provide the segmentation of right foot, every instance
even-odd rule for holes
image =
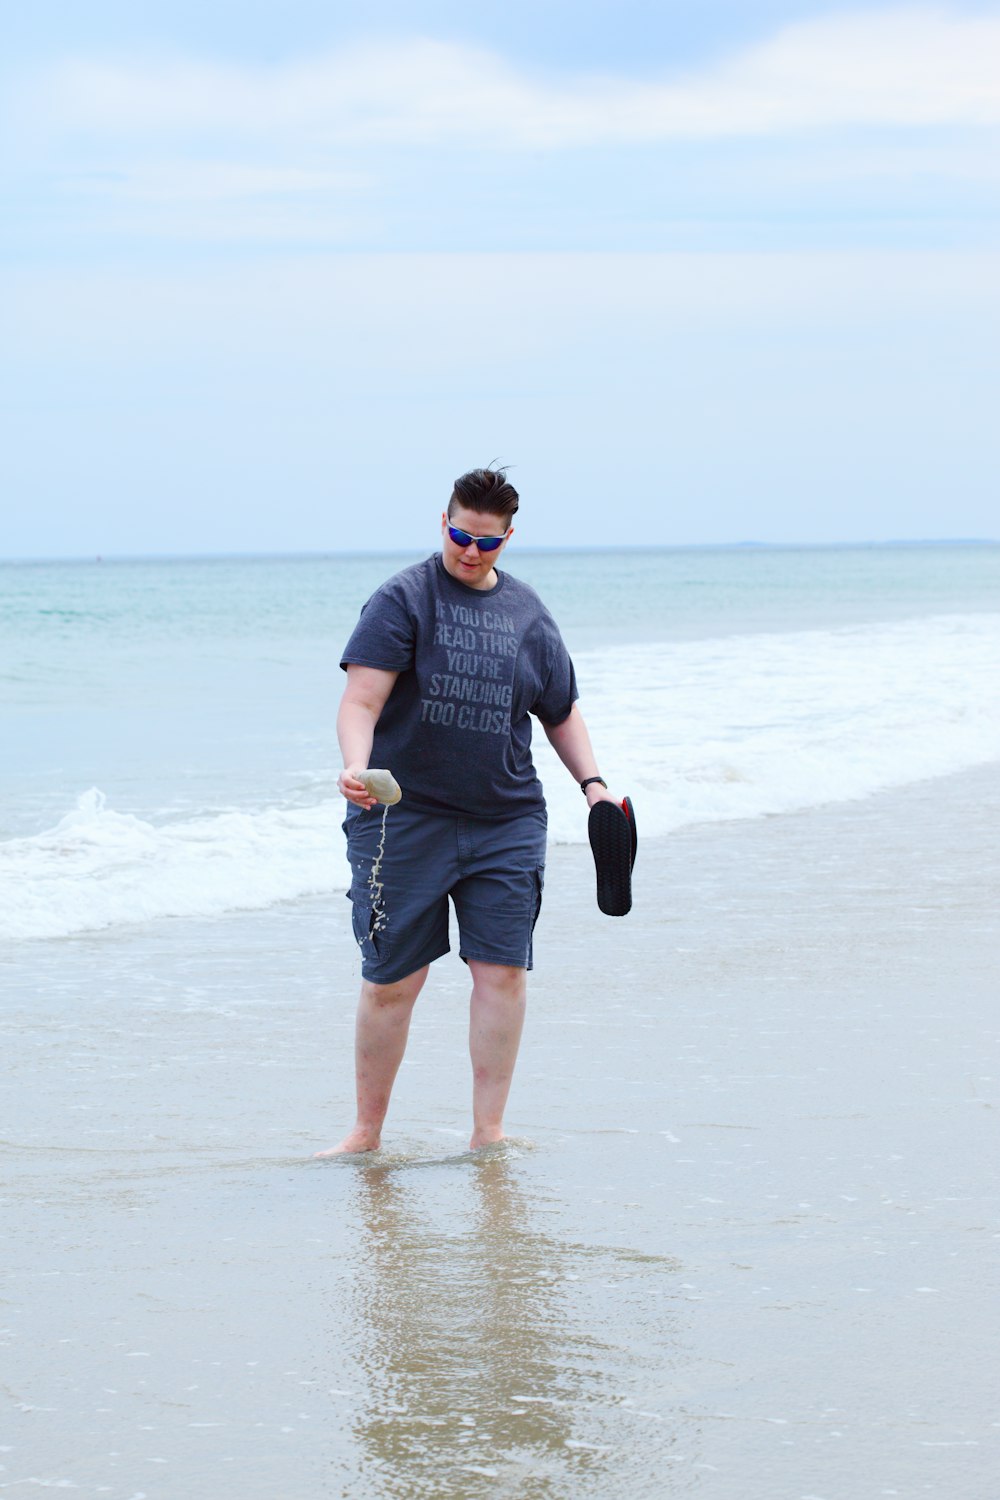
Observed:
[[[380,1150],[380,1136],[360,1128],[356,1128],[335,1147],[314,1153],[314,1159],[324,1159],[343,1154],[358,1154]]]

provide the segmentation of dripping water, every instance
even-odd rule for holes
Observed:
[[[388,921],[383,899],[383,883],[379,878],[385,850],[387,816],[390,806],[386,804],[383,809],[379,843],[369,875],[368,884],[371,895],[371,925],[370,932],[372,937],[387,927]]]

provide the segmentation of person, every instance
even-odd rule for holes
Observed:
[[[496,566],[511,541],[520,498],[502,468],[474,469],[457,479],[441,522],[442,550],[391,577],[366,602],[340,662],[348,677],[336,723],[343,762],[337,784],[348,804],[344,828],[351,871],[352,924],[363,962],[355,1048],[357,1119],[351,1132],[321,1157],[378,1150],[394,1081],[405,1050],[413,1008],[433,961],[449,951],[448,899],[455,904],[461,955],[472,975],[469,1043],[473,1075],[471,1150],[499,1141],[521,1036],[534,928],[541,904],[546,844],[546,802],[531,757],[531,715],[538,719],[562,763],[583,789],[588,806],[614,798],[601,777],[580,710],[574,668],[554,619],[532,588]],[[382,813],[360,775],[370,767],[389,769],[402,789],[402,801]]]

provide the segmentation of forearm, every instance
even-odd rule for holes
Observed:
[[[344,768],[367,768],[370,758],[377,715],[366,705],[345,698],[340,705],[337,720],[337,732]]]
[[[564,765],[578,782],[599,774],[596,761],[585,722],[575,703],[569,715],[560,725],[543,725],[547,737]]]
[[[344,767],[338,777],[338,787],[348,801],[365,809],[370,809],[375,800],[363,782],[358,779],[358,773],[368,769],[375,729],[398,675],[391,671],[349,663],[347,670],[348,683],[338,711],[337,731]]]
[[[586,725],[575,703],[569,716],[559,725],[542,724],[546,734],[560,759],[578,783],[600,775]],[[598,800],[619,800],[598,781],[592,781],[585,793],[588,806],[592,807]]]

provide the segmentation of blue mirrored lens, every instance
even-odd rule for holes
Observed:
[[[455,544],[462,547],[467,547],[471,542],[475,541],[479,551],[486,552],[496,550],[504,540],[504,536],[477,539],[468,533],[458,528],[449,526],[449,535]]]

